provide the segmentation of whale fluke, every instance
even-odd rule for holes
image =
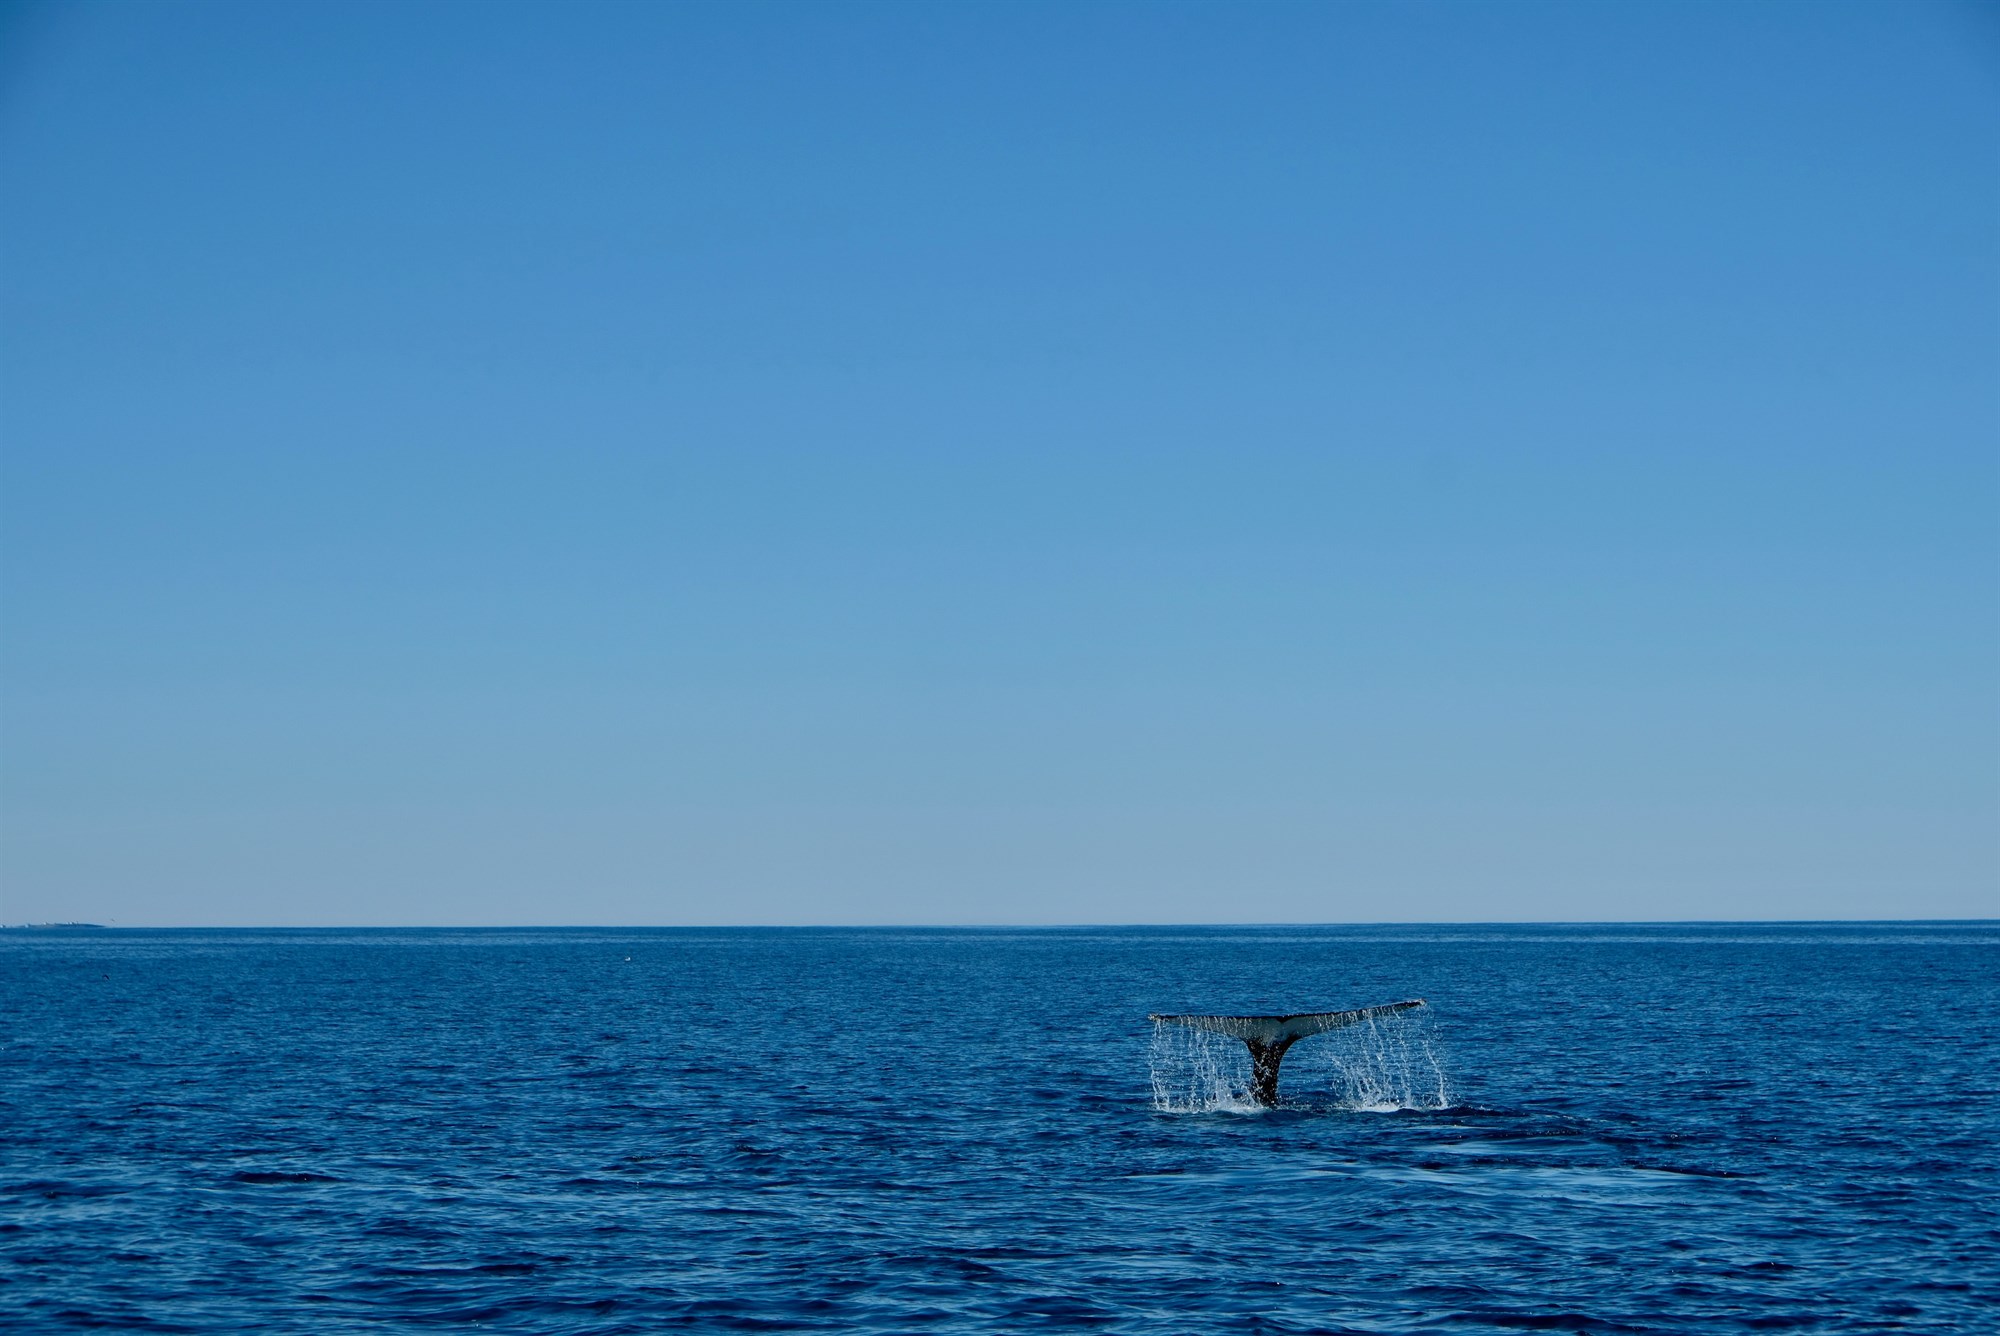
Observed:
[[[1422,998],[1344,1011],[1263,1015],[1150,1014],[1150,1021],[1183,1025],[1241,1039],[1249,1049],[1253,1061],[1252,1097],[1259,1105],[1276,1105],[1280,1066],[1288,1048],[1303,1038],[1370,1020],[1375,1017],[1426,1005]]]

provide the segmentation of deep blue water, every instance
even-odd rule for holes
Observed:
[[[12,1331],[114,1326],[198,1331],[375,1329],[1260,1332],[1996,1331],[2000,1319],[2000,925],[1986,923],[971,931],[0,932],[0,1324]],[[1152,1011],[1286,1011],[1355,1006],[1415,996],[1432,1005],[1357,1045],[1350,1031],[1302,1042],[1285,1067],[1286,1107],[1258,1113],[1156,1110]],[[1355,1111],[1371,1062],[1408,1088],[1395,1111]]]

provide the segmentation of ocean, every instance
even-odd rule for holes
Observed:
[[[8,1330],[657,1332],[1995,1332],[2000,1322],[2000,923],[1936,923],[992,929],[172,931],[55,929],[0,931],[0,1326]],[[1147,1021],[1149,1012],[1299,1012],[1419,998],[1429,1006],[1300,1042],[1285,1063],[1280,1107],[1250,1105],[1241,1044]]]

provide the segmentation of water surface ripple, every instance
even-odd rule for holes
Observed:
[[[10,1330],[312,1331],[455,1327],[524,1331],[1685,1332],[1994,1331],[2000,1307],[2000,924],[1629,927],[755,931],[4,932],[0,943],[0,1321]],[[1342,1102],[1339,1061],[1287,1061],[1287,1108],[1254,1114],[1156,1109],[1149,1011],[1289,1011],[1364,1005],[1412,996],[1432,1000],[1416,1037],[1446,1078],[1445,1106],[1359,1113]]]

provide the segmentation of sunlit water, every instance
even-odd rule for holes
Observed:
[[[1943,924],[1673,927],[680,932],[0,933],[0,1328],[115,1326],[187,1331],[380,1329],[1271,1332],[1996,1331],[2000,1323],[2000,926]],[[1282,1012],[1367,1005],[1417,995],[1431,1007],[1300,1042],[1285,1060],[1282,1107],[1255,1109],[1241,1043],[1146,1020],[1155,1011]]]

